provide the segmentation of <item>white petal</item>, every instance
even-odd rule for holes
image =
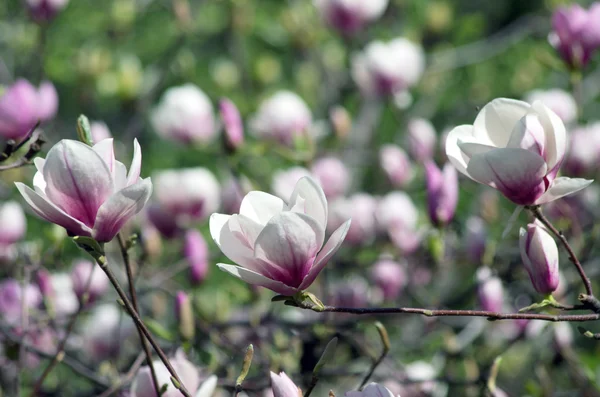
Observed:
[[[27,186],[17,181],[15,185],[25,200],[36,214],[44,219],[63,227],[71,234],[75,235],[92,236],[92,230],[87,226],[78,220],[73,218],[56,206],[46,197],[34,191]]]
[[[469,142],[464,142],[459,140],[458,145],[460,149],[463,153],[469,160],[474,156],[480,154],[484,154],[492,150],[497,149],[497,147],[483,144],[479,143]]]
[[[212,375],[203,382],[195,395],[195,397],[212,397],[216,388],[218,382],[218,378],[216,375]]]
[[[36,157],[33,161],[36,168],[38,172],[43,173],[43,168],[45,164],[45,159],[44,159],[40,157]]]
[[[109,138],[99,142],[95,144],[92,148],[104,161],[108,167],[111,173],[114,174],[115,167],[115,163],[116,159],[115,158],[113,142],[113,138]]]
[[[237,266],[221,263],[216,264],[221,270],[225,271],[242,280],[250,284],[262,286],[283,295],[290,296],[294,295],[299,290],[288,286],[278,281],[272,280],[262,275],[247,269]]]
[[[470,158],[464,154],[462,150],[459,147],[459,142],[468,142],[479,143],[473,136],[473,125],[462,125],[457,127],[456,127],[450,131],[446,139],[446,153],[449,160],[459,172],[469,177],[467,170],[468,163]]]
[[[256,271],[260,270],[259,263],[254,258],[254,252],[253,247],[249,247],[246,241],[243,241],[244,237],[236,215],[212,214],[210,221],[210,227],[211,235],[223,253],[231,260],[237,264]]]
[[[131,165],[130,164],[129,172],[127,176],[127,187],[137,182],[140,176],[141,171],[142,155],[140,146],[137,140],[138,139],[134,139],[134,153]]]
[[[578,178],[559,177],[554,180],[550,187],[536,202],[536,204],[545,204],[583,189],[591,184],[593,180]]]
[[[474,129],[474,136],[482,143],[487,143],[499,147],[505,147],[509,141],[512,131],[517,123],[530,109],[531,105],[526,102],[512,99],[502,98],[498,98],[486,104],[477,116],[473,125]]]
[[[567,146],[566,130],[563,122],[558,115],[557,115],[540,101],[535,101],[532,106],[535,111],[540,115],[539,120],[543,127],[546,134],[546,156],[549,172],[560,166],[565,155]]]
[[[216,244],[221,248],[221,232],[231,217],[231,215],[222,214],[218,213],[213,213],[210,217],[209,222],[209,226],[211,235]]]
[[[292,208],[295,207],[296,203],[303,199],[304,213],[316,220],[321,226],[323,231],[325,230],[327,222],[328,210],[326,197],[320,185],[313,179],[309,177],[303,177],[297,182],[288,204],[288,208]],[[323,241],[322,239],[320,243],[322,245]]]
[[[351,220],[346,220],[339,228],[334,231],[327,242],[319,253],[309,273],[302,282],[299,288],[302,290],[308,288],[313,282],[332,256],[337,252],[343,242],[351,224]]]
[[[260,224],[264,225],[275,215],[283,211],[285,204],[280,198],[261,191],[251,191],[244,197],[240,206],[240,214],[245,216],[255,221]]]

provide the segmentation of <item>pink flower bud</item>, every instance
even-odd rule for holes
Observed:
[[[107,290],[109,286],[109,280],[103,271],[93,262],[86,260],[78,260],[73,266],[71,273],[71,277],[73,285],[73,290],[77,296],[81,299],[86,291],[89,279],[88,298],[88,302],[93,302],[103,295]]]
[[[105,122],[99,121],[94,121],[90,123],[90,127],[93,143],[97,143],[105,139],[112,138],[112,135],[108,127]]]
[[[350,173],[342,161],[334,157],[325,157],[315,161],[311,169],[312,173],[322,186],[325,194],[328,199],[332,199],[336,197],[344,195],[348,189],[350,184]]]
[[[491,270],[487,267],[482,267],[477,271],[478,291],[478,296],[480,305],[483,310],[494,312],[501,312],[503,308],[504,292],[501,280],[497,277],[492,275]]]
[[[39,290],[36,286],[29,284],[26,285],[24,291],[20,282],[14,279],[6,279],[0,283],[0,314],[7,323],[14,325],[18,325],[20,322],[22,310],[22,303],[25,298],[25,304],[28,310],[39,307],[42,301],[42,297]]]
[[[230,150],[234,150],[240,147],[244,141],[244,133],[242,121],[239,111],[234,103],[228,99],[226,98],[220,100],[219,108],[220,113],[224,126],[226,145]]]
[[[16,201],[9,201],[8,202],[0,203],[0,246],[8,246],[17,242],[22,239],[26,232],[26,221],[25,216],[21,207]]]
[[[54,292],[52,285],[50,273],[46,269],[42,269],[38,270],[36,276],[36,283],[40,291],[42,296],[47,299],[52,299]]]
[[[108,242],[118,233],[123,225],[143,208],[150,196],[152,189],[150,178],[140,179],[141,161],[141,149],[136,139],[134,143],[134,154],[128,175],[124,165],[115,159],[112,139],[106,139],[91,147],[77,141],[63,139],[51,148],[45,159],[35,158],[35,164],[38,171],[34,177],[35,191],[20,182],[16,183],[17,188],[35,213],[42,218],[65,228],[70,235],[92,237],[101,242]]]
[[[390,182],[396,187],[401,188],[406,186],[412,179],[414,174],[412,165],[405,151],[400,146],[388,144],[390,145],[385,145],[380,149],[379,156],[380,164]]]
[[[187,144],[196,142],[206,144],[214,140],[217,134],[212,105],[207,95],[199,88],[193,84],[185,84],[185,85],[168,89],[163,95],[159,104],[154,110],[151,120],[155,129],[163,138]]]
[[[189,297],[186,293],[182,291],[178,291],[176,294],[175,303],[175,311],[177,320],[179,324],[179,332],[181,336],[184,340],[192,340],[194,336],[195,332],[194,316],[191,301]]]
[[[552,17],[552,23],[553,31],[549,37],[549,41],[556,49],[567,64],[572,68],[582,68],[586,66],[594,53],[600,45],[600,4],[594,2],[588,11],[576,4],[569,7],[560,7],[554,13]]]
[[[370,195],[365,193],[358,193],[348,198],[338,198],[329,205],[328,218],[328,229],[332,231],[339,227],[348,219],[352,218],[352,222],[346,236],[346,241],[352,244],[360,245],[373,241],[376,235],[376,225],[375,212],[377,208],[377,200]]]
[[[367,1],[361,0],[315,0],[314,2],[324,21],[333,28],[346,35],[355,33],[363,28],[366,24],[379,18],[384,12],[388,4],[388,0],[371,0]]]
[[[164,211],[172,215],[176,220],[177,224],[184,225],[204,220],[212,213],[218,210],[220,203],[220,185],[213,173],[209,170],[201,167],[193,168],[173,170],[162,170],[154,176],[156,196]]]
[[[554,239],[543,227],[536,224],[528,224],[527,229],[521,228],[519,243],[521,253],[521,257],[534,287],[536,291],[542,294],[549,294],[553,292],[557,289],[560,279],[558,270],[559,264],[558,248]]]
[[[205,279],[208,269],[209,252],[208,247],[204,238],[200,232],[194,229],[191,229],[186,232],[184,239],[184,256],[189,264],[189,269],[190,279],[194,285],[199,285]]]
[[[407,138],[408,150],[414,160],[418,162],[421,162],[432,159],[434,155],[436,144],[436,132],[431,122],[425,119],[418,119],[413,119],[408,122],[407,131],[408,133]]]
[[[392,301],[396,299],[401,293],[407,282],[407,275],[403,266],[394,260],[384,258],[376,262],[371,269],[371,278],[376,285],[381,289],[385,300]]]
[[[442,226],[448,224],[454,216],[458,200],[458,177],[456,169],[450,163],[446,163],[442,171],[437,167],[433,161],[426,161],[425,166],[429,217],[433,225],[438,226]]]
[[[476,216],[472,216],[467,219],[465,226],[466,231],[464,241],[467,256],[470,261],[475,264],[480,264],[486,249],[487,233],[485,222],[480,218]]]
[[[256,137],[263,139],[274,140],[285,145],[292,145],[295,137],[305,134],[312,124],[312,114],[306,103],[295,93],[288,91],[279,91],[260,104],[259,109],[250,122],[251,130]]]
[[[286,374],[282,372],[278,375],[270,371],[272,390],[273,388],[273,397],[298,397],[302,396],[302,392]]]
[[[39,22],[48,21],[54,18],[61,10],[67,6],[69,0],[26,0],[27,5],[32,19]]]
[[[10,139],[19,140],[25,137],[38,121],[38,106],[39,98],[37,90],[27,80],[19,79],[3,93],[0,99],[0,136],[6,139]]]

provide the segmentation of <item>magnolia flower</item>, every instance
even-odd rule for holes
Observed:
[[[190,280],[196,285],[200,284],[205,278],[208,271],[209,252],[207,244],[204,238],[200,232],[194,229],[190,229],[186,233],[184,237],[183,255],[189,265],[189,272]]]
[[[74,284],[70,274],[66,273],[53,273],[50,278],[50,282],[52,290],[51,297],[52,295],[52,302],[55,313],[59,316],[67,316],[76,312],[79,307],[79,300],[74,290]]]
[[[357,193],[347,198],[343,197],[337,199],[329,204],[328,230],[334,230],[345,222],[347,219],[352,218],[352,222],[345,239],[348,242],[354,244],[361,244],[369,242],[373,240],[376,234],[377,221],[376,223],[375,213],[377,209],[377,200],[371,195],[364,193]]]
[[[84,343],[82,347],[90,356],[97,360],[101,360],[116,356],[124,340],[130,336],[135,328],[133,322],[128,316],[124,316],[122,311],[117,305],[106,303],[95,306],[81,327],[81,334],[83,337]]]
[[[531,105],[522,101],[500,98],[488,103],[479,113],[473,125],[464,125],[456,127],[450,132],[446,142],[446,152],[450,161],[459,171],[477,182],[488,185],[499,190],[505,197],[519,205],[533,205],[544,204],[583,189],[590,184],[590,180],[556,177],[566,152],[566,134],[564,124],[557,115],[541,102],[535,102]]]
[[[409,152],[413,159],[418,162],[422,162],[433,158],[437,141],[436,131],[432,123],[428,120],[420,118],[416,118],[409,121],[407,127],[407,144]]]
[[[207,169],[200,167],[176,170],[163,170],[157,173],[154,178],[155,191],[157,199],[164,211],[174,217],[177,223],[188,223],[191,221],[199,221],[203,220],[210,214],[217,210],[220,204],[220,186],[216,178],[212,172]]]
[[[542,294],[549,294],[553,292],[557,289],[559,282],[559,260],[558,249],[555,241],[551,235],[543,227],[536,224],[528,224],[527,229],[521,228],[520,233],[519,245],[522,259],[535,289]]]
[[[212,397],[217,384],[217,377],[213,375],[209,377],[201,384],[201,379],[197,369],[194,364],[189,361],[181,350],[178,350],[173,358],[169,360],[175,371],[178,375],[186,389],[195,397]],[[149,368],[148,366],[142,366],[138,372],[132,383],[131,390],[131,397],[158,397],[155,390]],[[179,397],[184,396],[174,386],[171,381],[171,375],[161,360],[154,360],[152,364],[155,370],[159,388],[166,384],[166,392],[161,395],[163,397]]]
[[[215,138],[217,131],[215,127],[215,123],[212,105],[209,98],[200,88],[193,84],[185,84],[185,85],[168,89],[163,95],[159,104],[154,110],[151,120],[154,127],[161,137],[186,144],[194,142],[199,142],[204,144],[209,143]]]
[[[418,229],[418,211],[411,199],[406,193],[398,191],[392,191],[382,198],[379,203],[375,214],[378,226],[381,231],[386,232],[393,243],[405,253],[412,253],[418,248],[421,242],[423,235],[422,231]]]
[[[432,223],[437,226],[442,226],[449,223],[454,216],[458,202],[458,178],[456,169],[448,162],[441,171],[433,161],[426,161],[425,166],[427,192],[428,210],[429,216]]]
[[[0,99],[0,138],[19,140],[25,137],[36,124],[39,121],[44,122],[53,118],[57,111],[58,107],[58,96],[52,83],[46,81],[41,83],[39,89],[37,89],[25,79],[19,79],[3,93]]]
[[[379,156],[380,164],[390,182],[397,187],[403,187],[409,183],[412,179],[414,174],[412,165],[405,151],[400,146],[388,144],[382,146],[379,152]]]
[[[35,191],[20,182],[16,183],[18,190],[35,213],[42,218],[65,228],[71,236],[90,236],[101,242],[107,242],[113,239],[124,224],[144,207],[152,191],[152,184],[149,178],[140,179],[141,161],[141,149],[136,139],[134,143],[134,155],[128,174],[124,164],[115,159],[112,139],[106,139],[91,147],[75,140],[62,140],[52,147],[45,159],[35,158],[34,163],[38,171],[34,177],[33,183]]]
[[[225,98],[220,100],[219,107],[220,115],[222,120],[225,134],[225,143],[229,149],[234,150],[241,146],[244,141],[244,131],[241,116],[237,107],[231,100]]]
[[[24,213],[20,205],[14,201],[8,201],[0,204],[0,247],[4,247],[9,246],[19,241],[25,235],[26,229],[26,221]]]
[[[314,0],[315,5],[321,14],[324,20],[332,27],[345,34],[351,34],[357,32],[367,23],[375,20],[383,14],[388,4],[388,0],[371,0],[367,1],[361,0]]]
[[[385,387],[376,383],[372,382],[365,387],[362,391],[350,391],[345,393],[345,397],[395,397],[391,391]]]
[[[61,10],[67,6],[69,0],[26,0],[27,5],[32,18],[37,21],[47,21],[55,17]]]
[[[425,64],[425,59],[421,47],[404,38],[397,38],[387,43],[377,41],[370,43],[363,52],[352,57],[352,75],[354,80],[364,94],[370,96],[383,96],[396,94],[406,90],[416,84],[422,75]]]
[[[384,257],[379,260],[372,266],[371,273],[371,278],[376,285],[381,289],[384,299],[389,301],[394,300],[398,297],[407,283],[408,277],[404,268],[401,264],[389,258]]]
[[[570,67],[574,68],[585,67],[591,58],[593,54],[600,46],[600,3],[596,2],[587,10],[575,3],[569,7],[561,7],[556,10],[552,17],[552,25],[553,31],[549,36],[549,40],[551,45],[556,48],[562,58]]]
[[[94,262],[87,260],[79,260],[73,265],[73,269],[71,271],[71,277],[73,290],[77,296],[81,298],[87,293],[89,302],[93,302],[105,293],[109,286],[109,281],[106,275]]]
[[[285,145],[289,145],[293,144],[294,137],[303,135],[308,131],[312,123],[312,114],[306,103],[296,94],[290,91],[279,91],[263,102],[250,122],[250,126],[255,136],[259,138],[270,139],[277,141]]]
[[[37,308],[42,303],[42,296],[39,290],[35,285],[29,284],[25,285],[24,290],[20,282],[14,279],[6,279],[0,283],[0,315],[7,323],[16,325],[20,323],[23,303],[25,299],[24,305],[29,309]]]
[[[306,177],[299,180],[287,204],[279,198],[263,192],[255,191],[248,193],[243,199],[239,214],[230,215],[213,214],[210,219],[210,231],[214,240],[224,254],[239,265],[218,264],[219,268],[251,284],[263,286],[283,295],[291,296],[309,287],[326,264],[340,246],[350,226],[350,219],[340,226],[323,246],[327,221],[327,202],[323,191],[313,179]]]
[[[559,89],[551,89],[549,90],[534,90],[527,94],[525,98],[527,102],[532,104],[536,101],[540,101],[558,115],[564,123],[569,123],[576,120],[577,116],[577,104],[573,96],[569,92]]]
[[[570,131],[570,146],[563,169],[571,174],[579,176],[588,174],[592,174],[598,171],[600,167],[599,154],[600,156],[600,122],[596,122],[583,126],[578,127]]]
[[[323,158],[316,160],[311,168],[312,173],[323,188],[325,194],[328,199],[334,198],[345,194],[350,185],[350,172],[342,161],[335,157],[323,157]]]
[[[302,397],[302,392],[286,374],[282,372],[278,375],[272,372],[270,372],[272,388],[273,392],[273,397]]]
[[[476,276],[478,283],[478,296],[480,304],[483,310],[495,312],[499,312],[503,309],[504,291],[501,280],[492,274],[491,270],[487,267],[481,267],[477,272]]]
[[[299,180],[305,177],[312,177],[311,172],[305,168],[297,166],[284,170],[278,170],[273,174],[271,189],[274,194],[279,197],[290,197],[291,194]]]

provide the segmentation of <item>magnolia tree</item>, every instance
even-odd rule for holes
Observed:
[[[597,73],[590,73],[600,41],[600,5],[561,7],[507,26],[490,18],[488,30],[501,33],[478,41],[476,22],[448,2],[331,0],[274,4],[174,0],[171,14],[158,2],[115,1],[109,20],[111,36],[101,40],[100,14],[86,5],[54,0],[30,0],[0,9],[9,37],[25,25],[38,34],[0,54],[0,77],[6,84],[0,96],[0,359],[0,395],[19,395],[171,397],[262,396],[285,397],[320,396],[373,397],[420,396],[597,395],[600,363],[596,356],[600,302],[596,296],[598,192],[593,180],[598,171],[600,128],[596,120]],[[154,43],[138,31],[150,27],[165,36]],[[505,57],[520,58],[514,70],[508,70]],[[540,55],[522,63],[524,51]],[[33,56],[26,63],[19,57],[28,50]],[[406,36],[389,37],[405,28]]]

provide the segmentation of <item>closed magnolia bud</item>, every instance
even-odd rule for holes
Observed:
[[[192,305],[191,301],[189,297],[186,293],[182,291],[178,291],[176,294],[175,309],[176,316],[179,324],[179,330],[181,337],[185,340],[192,340],[195,334],[195,330],[194,317]]]
[[[313,175],[321,185],[325,194],[328,199],[332,199],[344,195],[350,186],[350,175],[349,171],[342,161],[334,157],[326,157],[316,160],[311,169]]]
[[[392,185],[401,188],[406,186],[412,179],[414,174],[412,165],[405,151],[400,146],[390,144],[382,146],[379,152],[379,158],[381,166]]]
[[[487,267],[483,267],[478,270],[476,275],[478,283],[478,296],[480,305],[483,310],[494,312],[501,312],[503,307],[504,291],[501,280],[492,274],[491,270]]]
[[[413,159],[418,162],[421,162],[432,159],[434,155],[436,144],[436,132],[431,122],[425,119],[417,118],[409,121],[407,128],[408,135],[407,136],[407,143],[409,152]]]
[[[428,207],[429,218],[434,226],[442,226],[448,224],[454,216],[458,200],[458,177],[456,169],[450,163],[446,163],[442,172],[433,161],[427,161],[425,165]]]
[[[390,301],[394,300],[399,296],[407,282],[407,275],[403,266],[394,260],[383,258],[378,261],[372,266],[371,273],[371,278],[376,285],[381,289],[385,300]]]
[[[53,19],[61,10],[67,6],[69,0],[25,0],[32,19],[39,22],[47,21]]]
[[[559,282],[559,263],[558,248],[554,239],[543,227],[536,224],[528,224],[526,229],[521,227],[520,234],[519,245],[522,259],[533,285],[537,292],[544,294],[550,294],[557,289]]]
[[[208,264],[209,254],[208,247],[204,238],[200,232],[194,229],[191,229],[186,232],[184,239],[184,256],[189,265],[190,280],[194,285],[198,285],[205,279],[208,269]]]
[[[244,140],[244,133],[242,121],[239,111],[235,104],[230,100],[226,98],[220,100],[219,106],[220,114],[223,123],[225,135],[224,133],[226,147],[230,150],[235,150],[243,144]]]
[[[600,47],[600,3],[594,2],[591,7],[587,10],[576,3],[568,7],[561,7],[556,10],[552,17],[552,25],[553,31],[549,36],[549,41],[556,49],[565,62],[572,68],[581,68],[586,66],[592,57],[594,52]]]
[[[78,260],[73,266],[71,273],[71,277],[73,285],[73,290],[78,297],[82,299],[87,289],[88,297],[88,302],[93,302],[103,295],[107,290],[109,286],[109,281],[106,275],[94,262],[86,260]]]
[[[297,397],[302,396],[302,392],[300,390],[290,378],[283,372],[278,375],[272,372],[270,374],[271,378],[271,382],[273,393],[273,397]]]

